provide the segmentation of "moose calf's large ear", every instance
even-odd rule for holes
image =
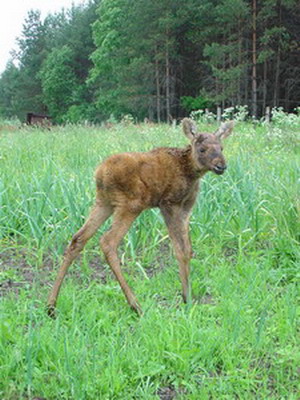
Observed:
[[[189,118],[184,118],[182,121],[182,125],[184,134],[191,140],[193,140],[196,136],[198,132],[197,128],[194,121]]]
[[[221,140],[222,140],[228,137],[232,132],[234,125],[234,121],[226,121],[228,122],[223,122],[219,128],[215,133],[216,136]]]

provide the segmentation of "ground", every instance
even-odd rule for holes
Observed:
[[[139,318],[130,310],[121,291],[99,249],[99,235],[109,227],[109,220],[71,268],[63,285],[57,306],[57,317],[54,321],[45,314],[46,300],[68,242],[83,222],[93,202],[94,194],[93,172],[97,164],[110,154],[122,151],[148,150],[156,146],[183,146],[187,143],[179,127],[155,126],[117,126],[109,128],[72,126],[54,128],[50,131],[26,128],[0,131],[0,169],[0,259],[1,330],[0,353],[0,397],[5,400],[22,399],[199,399],[297,399],[299,391],[299,251],[300,230],[299,177],[299,127],[269,126],[240,123],[224,148],[229,170],[220,178],[209,173],[202,181],[200,193],[191,218],[191,235],[194,253],[191,265],[193,303],[186,306],[182,302],[178,269],[159,210],[150,210],[142,214],[129,231],[120,250],[125,275],[140,301],[144,314]],[[205,125],[202,130],[212,131],[217,127]]]

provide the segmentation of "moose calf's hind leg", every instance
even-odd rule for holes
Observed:
[[[100,226],[110,216],[112,212],[111,207],[107,206],[103,206],[97,203],[92,210],[89,217],[86,222],[82,227],[73,237],[70,243],[65,252],[64,259],[59,271],[55,282],[49,297],[47,305],[48,311],[49,316],[53,317],[56,303],[60,288],[67,271],[69,267],[82,250],[89,239],[93,236]]]
[[[118,246],[128,230],[135,219],[139,214],[139,212],[133,213],[123,209],[117,209],[114,214],[112,227],[108,232],[104,234],[100,240],[100,245],[108,263],[112,270],[120,285],[131,308],[139,314],[143,313],[142,312],[141,308],[134,295],[132,291],[128,285],[123,275],[121,270],[120,261],[117,254],[117,250]]]

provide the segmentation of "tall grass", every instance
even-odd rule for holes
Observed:
[[[251,398],[298,399],[299,348],[297,336],[300,226],[300,169],[299,126],[265,126],[240,123],[225,144],[225,153],[230,168],[222,178],[208,173],[202,181],[200,194],[191,219],[191,233],[195,255],[192,261],[193,304],[189,310],[181,302],[177,265],[170,249],[166,230],[158,210],[146,210],[134,224],[124,241],[121,252],[125,273],[145,312],[139,319],[130,311],[116,282],[110,275],[102,257],[98,257],[98,236],[92,239],[66,279],[59,301],[59,316],[55,321],[49,320],[44,312],[45,301],[64,249],[71,236],[82,224],[93,202],[94,194],[93,172],[97,164],[112,153],[127,151],[145,151],[158,146],[183,146],[186,142],[179,127],[174,129],[166,126],[116,126],[111,129],[76,126],[59,127],[46,131],[24,128],[14,132],[2,132],[0,138],[0,233],[3,258],[0,281],[6,288],[8,280],[20,283],[17,296],[12,290],[1,301],[0,396],[5,399],[44,397],[50,399],[158,399],[176,392],[177,398],[190,399]],[[34,279],[25,282],[21,267],[25,262],[34,271]],[[94,271],[100,266],[105,274],[105,284],[95,278]],[[215,127],[202,125],[203,130],[213,131]],[[108,229],[109,221],[100,231]]]

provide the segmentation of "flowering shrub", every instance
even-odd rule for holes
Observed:
[[[224,119],[231,119],[237,121],[244,121],[248,118],[249,114],[248,107],[247,105],[243,105],[245,106],[239,105],[241,106],[230,107],[223,110],[222,117]]]
[[[208,111],[208,113],[201,109],[199,109],[191,112],[190,117],[194,120],[200,123],[213,123],[216,119],[216,115],[212,112]]]
[[[130,114],[126,114],[122,116],[121,121],[122,124],[127,125],[134,124],[135,121],[133,116]]]
[[[298,126],[300,127],[300,107],[297,107],[296,112],[297,110],[297,114],[288,113],[284,112],[282,107],[278,107],[277,109],[276,107],[272,109],[272,122],[276,125],[281,126],[283,125],[295,128]]]
[[[249,113],[247,105],[242,106],[230,107],[229,107],[225,109],[224,110],[222,114],[222,119],[227,120],[229,119],[237,121],[244,121],[249,117]],[[213,112],[207,111],[209,112],[205,112],[202,108],[198,110],[194,111],[191,112],[190,117],[193,119],[198,122],[205,123],[212,123],[216,121],[216,116]]]

